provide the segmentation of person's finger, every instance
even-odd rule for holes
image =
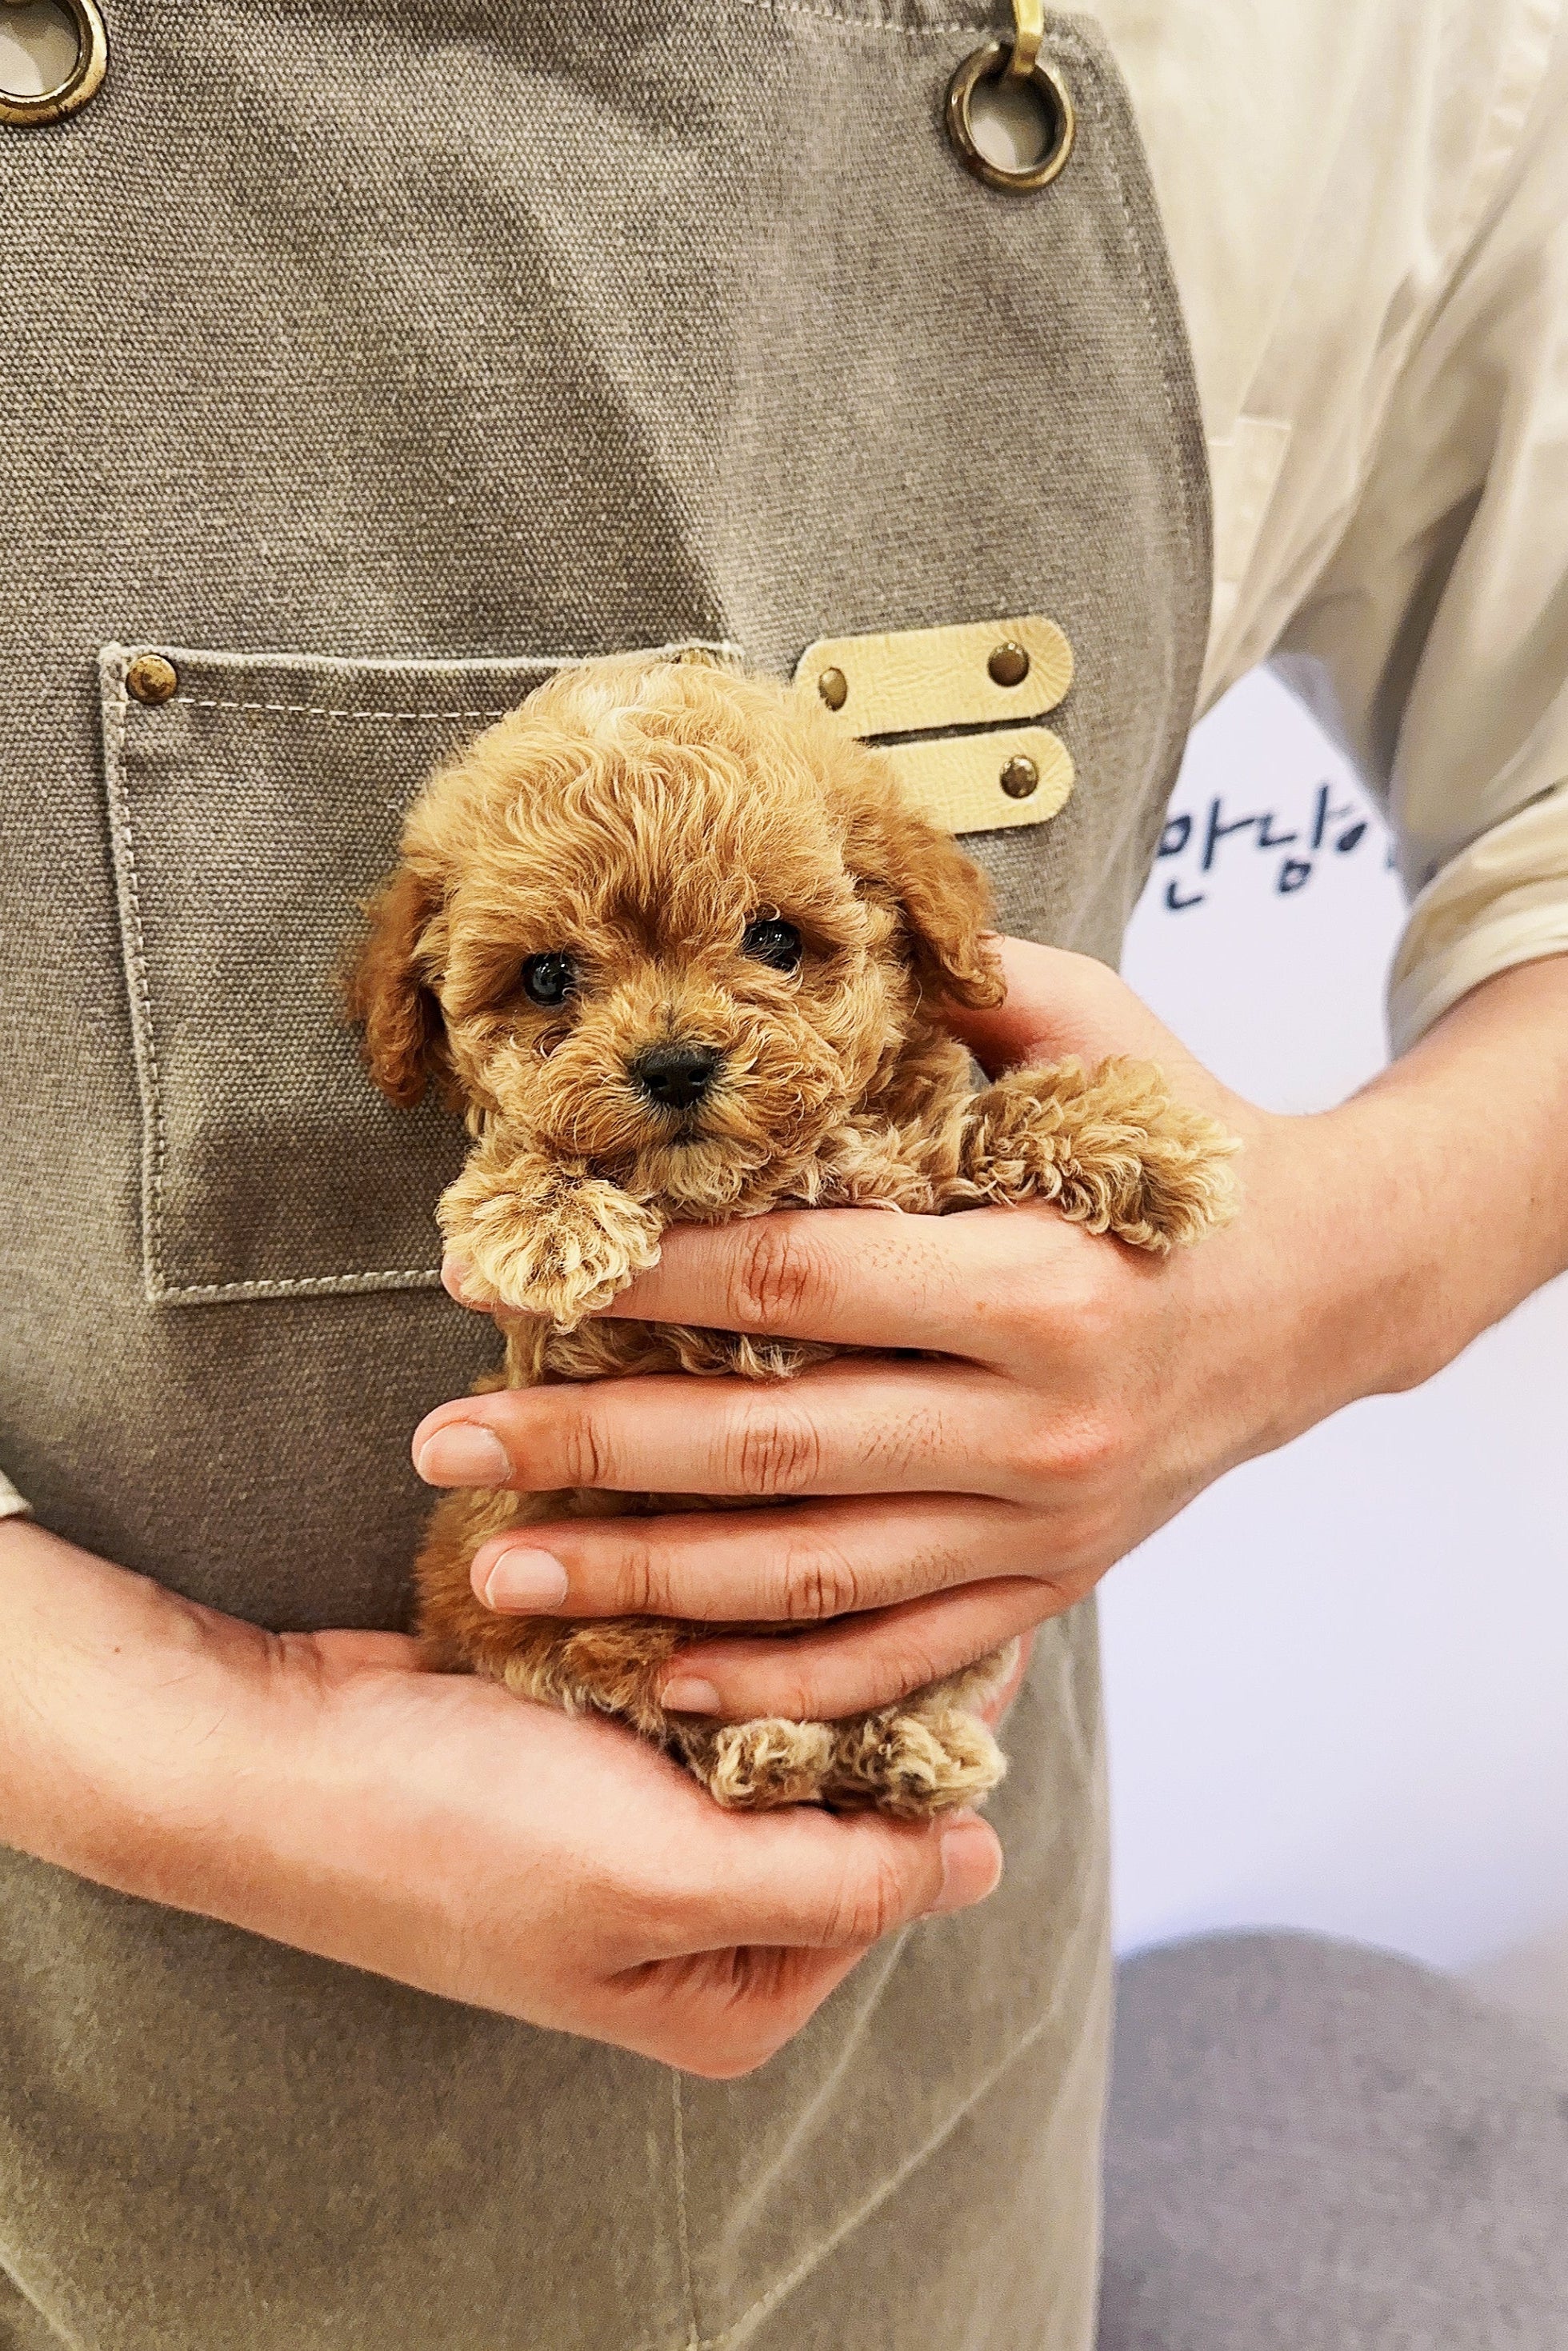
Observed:
[[[1051,1563],[1041,1522],[1012,1502],[938,1493],[828,1500],[746,1510],[549,1520],[517,1527],[488,1539],[475,1554],[471,1573],[476,1594],[496,1612],[591,1617],[628,1614],[804,1625],[1000,1575],[1036,1573]]]
[[[595,2036],[703,2080],[730,2081],[754,2071],[777,2054],[866,1955],[862,1950],[823,1950],[770,1946],[742,1946],[649,1963],[629,1970],[600,1988],[604,2010]],[[576,2030],[590,2030],[589,2023],[579,2018]]]
[[[787,1211],[723,1226],[674,1228],[663,1238],[659,1265],[639,1277],[604,1311],[608,1315],[867,1347],[960,1352],[973,1329],[972,1298],[985,1278],[987,1256],[1001,1260],[1006,1244],[982,1228],[956,1239],[958,1220],[824,1209]]]
[[[663,1238],[659,1265],[636,1278],[603,1311],[606,1318],[631,1318],[876,1349],[918,1350],[1003,1361],[1016,1333],[1009,1311],[1026,1240],[1046,1278],[1058,1259],[1066,1271],[1091,1241],[1048,1206],[1028,1205],[976,1209],[946,1217],[898,1216],[859,1209],[784,1211],[725,1226],[673,1228]]]
[[[440,1405],[415,1430],[412,1450],[416,1471],[429,1485],[549,1492],[572,1489],[764,1498],[968,1489],[1007,1495],[1021,1485],[1018,1462],[1032,1456],[1033,1409],[992,1374],[969,1365],[845,1357],[779,1384],[647,1376],[489,1392]]]
[[[994,1830],[977,1815],[961,1812],[932,1824],[896,1822],[869,1812],[844,1817],[802,1804],[769,1813],[724,1816],[734,1834],[703,1840],[703,1872],[671,1907],[664,1935],[677,1938],[665,1957],[737,1947],[779,1946],[841,1951],[862,1951],[914,1919],[946,1914],[984,1900],[1000,1880],[1003,1853]]]
[[[413,1673],[424,1670],[419,1642],[411,1635],[385,1631],[345,1629],[281,1636],[308,1649],[325,1681],[346,1680],[368,1671],[397,1670]]]
[[[1002,1872],[1001,1848],[993,1830],[975,1815],[958,1813],[934,1826],[894,1823],[865,1813],[845,1821],[807,1806],[763,1816],[725,1817],[741,1830],[727,1867],[704,1847],[705,1887],[695,1913],[704,1932],[733,1933],[734,1939],[634,1964],[617,1973],[604,1988],[611,2003],[605,2038],[706,2078],[731,2079],[764,2063],[802,2026],[819,2005],[883,1937],[918,1918],[932,1918],[969,1907],[993,1892]]]
[[[975,1709],[992,1729],[996,1730],[1006,1717],[1019,1694],[1028,1671],[1034,1647],[1035,1629],[1031,1628],[1020,1635],[1013,1644],[1011,1660],[1003,1678]]]
[[[467,1260],[457,1251],[448,1249],[444,1255],[440,1271],[441,1284],[449,1297],[466,1311],[489,1316],[503,1332],[528,1318],[511,1309],[475,1299],[465,1293],[465,1283],[470,1270]]]
[[[796,1720],[831,1720],[883,1707],[962,1668],[1075,1604],[1092,1584],[1094,1573],[1085,1568],[1059,1577],[999,1579],[844,1619],[816,1632],[787,1635],[728,1635],[683,1647],[672,1660],[660,1692],[671,1711],[737,1721],[776,1716]]]
[[[465,1295],[463,1286],[464,1276],[468,1270],[466,1261],[455,1252],[447,1249],[443,1258],[440,1277],[443,1288],[455,1301],[471,1311],[485,1311]]]

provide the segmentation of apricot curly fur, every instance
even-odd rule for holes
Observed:
[[[815,703],[712,663],[632,656],[567,668],[437,770],[406,819],[399,866],[373,901],[346,987],[372,1079],[395,1103],[412,1104],[431,1083],[465,1108],[475,1147],[438,1207],[443,1234],[471,1268],[470,1291],[505,1314],[506,1361],[484,1387],[664,1372],[785,1380],[833,1349],[697,1329],[591,1319],[656,1257],[665,1225],[756,1217],[773,1207],[862,1204],[915,1215],[1045,1199],[1090,1230],[1154,1252],[1195,1240],[1233,1213],[1227,1139],[1208,1117],[1173,1100],[1158,1070],[1128,1061],[1016,1071],[977,1093],[968,1056],[936,1021],[942,998],[977,1008],[1001,1002],[984,879],[954,842],[903,803],[887,761],[839,732]],[[554,1518],[743,1506],[698,1496],[632,1495],[583,1489],[545,1495],[453,1491],[436,1505],[417,1564],[418,1630],[433,1668],[484,1672],[528,1698],[617,1716],[682,1759],[722,1804],[751,1810],[810,1800],[921,1818],[983,1798],[1006,1765],[977,1710],[1007,1666],[1002,1652],[894,1705],[841,1721],[722,1724],[669,1713],[658,1695],[673,1656],[725,1626],[647,1616],[579,1621],[493,1615],[472,1593],[469,1564],[487,1536]],[[660,1105],[637,1081],[638,1056],[671,1043],[704,1048],[716,1074],[695,1105]],[[802,949],[797,968],[779,969],[743,950],[748,924],[792,925]],[[560,1005],[536,1004],[523,982],[530,957],[570,955],[575,982]]]

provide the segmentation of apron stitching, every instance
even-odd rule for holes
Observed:
[[[510,715],[510,709],[353,710],[323,706],[189,696],[182,697],[184,706],[282,715],[302,715],[345,721],[401,721],[497,719]]]
[[[804,0],[731,0],[731,5],[748,7],[773,16],[797,16],[821,22],[848,32],[894,36],[911,40],[954,35],[976,36],[991,28],[988,18],[907,25],[859,17],[831,9],[804,5]]]
[[[47,2326],[54,2329],[54,2338],[72,2351],[91,2351],[83,2337],[73,2328],[66,2333],[63,2322],[47,2314],[41,2302],[13,2266],[10,2254],[0,2255],[0,2279],[13,2285],[27,2308],[37,2315]]]
[[[1124,218],[1128,242],[1137,265],[1141,302],[1152,339],[1159,352],[1162,389],[1174,441],[1179,447],[1184,438],[1171,373],[1168,338],[1161,329],[1148,264],[1121,171],[1095,58],[1074,35],[1066,31],[1059,37],[1060,47],[1071,52],[1087,71],[1094,114],[1101,131],[1108,167]],[[1198,593],[1197,542],[1201,535],[1201,519],[1195,499],[1192,469],[1181,465],[1177,468],[1186,528],[1183,535],[1182,564],[1189,590]],[[1085,893],[1086,909],[1123,852],[1141,812],[1141,799],[1136,797],[1102,864],[1093,893]],[[1082,921],[1082,912],[1071,936],[1078,937]]]
[[[991,2091],[1009,2070],[1058,2020],[1054,2003],[942,2123],[930,2138],[884,2181],[873,2195],[835,2230],[816,2244],[794,2268],[764,2293],[720,2334],[692,2343],[687,2351],[725,2351],[737,2341],[741,2330],[783,2299],[876,2211],[920,2168]]]
[[[497,682],[506,685],[519,673],[555,673],[593,657],[580,652],[478,654],[445,659],[421,656],[333,655],[287,649],[240,653],[162,643],[156,648],[179,667],[192,664],[225,673],[247,674],[277,668],[374,677],[379,681],[415,680],[427,684],[483,682],[480,673],[503,672]],[[619,647],[618,653],[660,659],[692,648],[744,659],[745,649],[729,640],[709,640],[685,636],[656,644]],[[204,698],[184,694],[181,700],[199,706],[266,709],[340,715],[325,706]],[[516,704],[500,710],[462,711],[452,715],[488,716],[507,716]],[[387,716],[424,715],[392,711]],[[344,716],[371,715],[350,710]],[[106,647],[108,653],[129,649]]]
[[[677,2233],[683,2295],[687,2329],[685,2339],[686,2351],[699,2351],[699,2328],[695,2307],[688,2223],[683,2094],[680,2074],[673,2069],[671,2073],[676,2200]]]
[[[1152,277],[1122,174],[1097,68],[1098,61],[1071,33],[1059,35],[1060,46],[1071,51],[1088,71],[1095,116],[1102,133],[1106,158],[1138,270],[1142,305],[1153,340],[1159,352],[1162,386],[1174,439],[1179,447],[1185,437],[1176,404],[1170,367],[1167,338],[1161,328],[1154,298]],[[1197,583],[1196,543],[1199,518],[1195,506],[1190,468],[1178,466],[1183,505],[1188,526],[1183,547],[1184,564],[1189,582]]]
[[[414,1283],[434,1287],[439,1283],[439,1269],[423,1266],[407,1269],[370,1270],[345,1273],[285,1278],[262,1278],[233,1282],[160,1284],[161,1295],[172,1298],[240,1297],[303,1291],[316,1293],[368,1287]]]
[[[152,1146],[147,1173],[146,1280],[154,1295],[163,1290],[162,1253],[162,1194],[167,1146],[161,1080],[157,1061],[127,771],[128,693],[122,668],[117,680],[110,730],[110,764],[115,785],[113,812],[115,833],[121,848],[126,902],[131,919],[131,979],[141,1027],[147,1081],[147,1108]]]

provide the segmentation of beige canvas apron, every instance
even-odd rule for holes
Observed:
[[[435,1290],[432,1201],[457,1151],[447,1124],[384,1110],[336,1029],[324,977],[354,898],[387,862],[400,809],[434,754],[526,690],[541,659],[693,638],[730,640],[781,673],[817,638],[1042,612],[1071,640],[1076,680],[1055,719],[1079,780],[1052,822],[978,837],[1009,927],[1112,957],[1148,865],[1193,700],[1208,599],[1207,483],[1188,362],[1140,150],[1122,89],[1091,26],[1055,19],[1046,47],[1077,104],[1076,146],[1053,185],[1023,200],[965,173],[942,128],[947,78],[992,26],[959,0],[631,0],[614,10],[522,0],[117,0],[103,89],[68,121],[0,134],[6,551],[0,590],[1,1458],[51,1527],[210,1604],[278,1626],[397,1623],[423,1500],[406,1465],[411,1426],[489,1359],[490,1334]],[[0,1887],[0,2346],[109,2351],[1082,2351],[1091,2333],[1106,1981],[1102,1770],[1093,1623],[1087,1608],[1047,1629],[1009,1733],[1014,1771],[995,1807],[1009,1872],[991,1904],[883,1947],[760,2075],[721,2086],[437,2001],[7,1856]],[[139,703],[113,644],[175,649],[175,697]]]

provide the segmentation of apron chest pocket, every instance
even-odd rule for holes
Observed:
[[[166,1304],[429,1286],[439,1279],[434,1204],[466,1147],[460,1122],[431,1100],[414,1113],[393,1111],[372,1089],[340,1007],[335,977],[362,900],[392,863],[403,811],[436,759],[515,705],[556,664],[546,661],[405,664],[109,646],[100,654],[107,782],[128,986],[143,1113],[143,1244],[147,1296]]]

